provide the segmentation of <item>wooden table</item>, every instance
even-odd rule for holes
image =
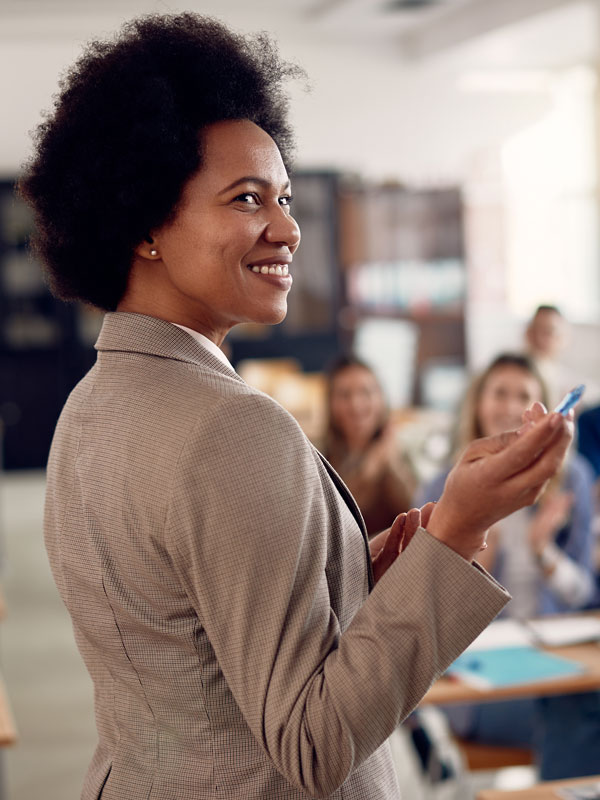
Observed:
[[[483,689],[476,688],[461,681],[444,676],[436,681],[421,702],[425,704],[448,704],[466,702],[488,702],[497,700],[579,693],[600,689],[600,644],[596,642],[561,647],[541,647],[544,651],[555,654],[580,663],[585,667],[585,671],[578,674],[531,683]],[[596,616],[599,612],[593,612]]]
[[[528,789],[512,791],[487,789],[478,792],[476,800],[557,800],[556,789],[574,787],[578,785],[584,786],[590,784],[600,781],[600,776],[591,776],[585,778],[546,782],[538,784]]]

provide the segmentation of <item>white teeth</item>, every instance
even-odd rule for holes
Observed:
[[[273,264],[271,265],[261,265],[263,266],[254,265],[250,268],[254,273],[267,275],[266,274],[281,276],[287,276],[289,273],[289,269],[287,264]]]

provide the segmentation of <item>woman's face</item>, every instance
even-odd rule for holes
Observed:
[[[332,380],[330,396],[330,415],[332,421],[348,442],[368,442],[381,424],[384,411],[384,401],[380,387],[374,375],[368,370],[360,366],[354,365],[341,370]]]
[[[484,436],[496,435],[504,431],[517,429],[522,423],[521,417],[523,413],[534,401],[542,399],[542,390],[538,380],[525,369],[511,365],[504,365],[496,368],[488,376],[483,385],[478,404],[477,413],[480,427]]]
[[[287,310],[287,294],[292,284],[291,261],[300,240],[299,228],[290,214],[290,186],[288,176],[275,142],[264,130],[248,120],[218,122],[207,127],[202,134],[203,166],[187,183],[173,220],[151,233],[153,243],[141,246],[159,252],[154,261],[145,259],[143,276],[156,316],[191,327],[219,343],[231,327],[240,322],[278,323],[284,318]]]

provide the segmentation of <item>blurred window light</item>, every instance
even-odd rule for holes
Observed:
[[[552,91],[552,107],[547,115],[506,142],[502,151],[506,217],[508,282],[508,296],[511,309],[520,317],[527,318],[534,307],[541,303],[556,304],[571,321],[582,323],[596,322],[600,317],[600,289],[597,170],[596,73],[592,68],[579,66],[555,75]]]

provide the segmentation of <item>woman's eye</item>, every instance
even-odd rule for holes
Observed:
[[[290,207],[294,199],[292,195],[286,195],[279,198],[279,204],[283,206]]]
[[[236,197],[235,200],[242,203],[249,205],[257,204],[257,196],[253,193],[243,193]]]

